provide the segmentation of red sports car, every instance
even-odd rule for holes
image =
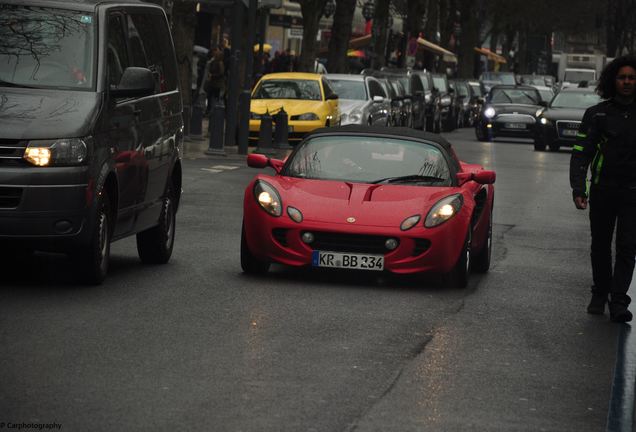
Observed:
[[[398,273],[434,272],[443,274],[447,285],[466,287],[470,270],[485,272],[489,269],[492,243],[492,218],[495,172],[459,161],[450,144],[440,136],[410,129],[363,126],[344,126],[315,131],[306,137],[284,161],[250,153],[247,160],[249,166],[257,168],[272,167],[275,175],[258,174],[245,190],[243,224],[241,242],[241,266],[245,273],[265,273],[273,262],[294,266],[327,267]]]

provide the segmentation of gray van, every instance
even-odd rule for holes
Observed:
[[[69,253],[78,263],[78,271],[88,283],[101,283],[107,273],[111,242],[135,234],[139,256],[144,263],[166,263],[172,254],[175,232],[175,219],[181,192],[181,152],[183,144],[182,108],[173,43],[164,11],[158,6],[133,0],[115,1],[85,0],[0,0],[0,256],[27,257],[34,250]]]

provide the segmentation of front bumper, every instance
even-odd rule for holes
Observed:
[[[492,137],[502,136],[503,137],[530,138],[534,138],[535,132],[536,119],[532,115],[518,114],[506,114],[504,115],[498,115],[491,119],[482,119],[483,126],[487,129]]]
[[[552,144],[558,143],[559,145],[572,146],[576,143],[576,135],[580,122],[578,121],[552,121],[548,124],[538,124],[536,130],[537,138],[548,146]]]
[[[245,205],[244,224],[247,243],[251,253],[261,260],[274,262],[290,266],[303,267],[312,265],[312,251],[317,250],[356,253],[381,254],[384,256],[384,269],[390,273],[403,274],[423,272],[445,273],[450,271],[456,263],[462,248],[466,233],[466,225],[461,214],[441,225],[431,229],[423,227],[422,223],[408,231],[401,231],[399,227],[355,226],[351,224],[338,224],[304,220],[301,224],[295,223],[284,214],[280,217],[272,217],[267,214],[254,202]],[[308,245],[301,240],[302,234],[308,231],[314,233],[319,244]],[[399,246],[393,250],[382,250],[384,239],[393,238],[399,240]],[[337,250],[333,249],[334,244],[336,238]],[[374,244],[373,249],[369,249],[369,244]],[[331,240],[323,241],[324,237]]]
[[[35,247],[46,244],[48,249],[63,249],[70,243],[83,240],[89,208],[90,192],[89,194],[88,167],[33,168],[29,167],[10,168],[2,167],[0,171],[0,242],[18,241]]]

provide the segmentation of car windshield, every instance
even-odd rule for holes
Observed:
[[[335,93],[338,95],[339,99],[364,100],[368,99],[365,83],[362,81],[345,80],[333,79],[329,79],[329,83],[330,83]]]
[[[525,89],[518,89],[496,88],[497,87],[491,89],[491,94],[490,99],[491,103],[526,104],[533,105],[537,105],[541,99],[537,90]]]
[[[316,100],[322,100],[319,82],[315,80],[287,79],[267,79],[261,81],[255,90],[252,99],[293,99]]]
[[[73,88],[89,90],[94,86],[94,53],[95,29],[94,16],[89,13],[59,9],[9,4],[0,4],[0,86],[34,87],[39,88]]]
[[[595,80],[595,71],[591,70],[578,70],[580,71],[572,70],[566,70],[565,72],[563,81],[574,83],[578,83],[582,81],[591,81]]]
[[[434,75],[433,80],[434,85],[440,92],[445,93],[448,91],[447,87],[446,83],[447,84],[446,80],[442,77],[435,77]]]
[[[600,102],[600,97],[598,94],[591,92],[560,92],[555,97],[551,104],[551,108],[575,108],[586,109]]]
[[[507,85],[514,85],[516,82],[515,77],[513,73],[506,73],[488,72],[481,75],[481,79],[487,81],[491,81],[500,82]]]
[[[281,175],[310,179],[348,181],[360,183],[383,183],[431,186],[450,186],[452,182],[447,161],[439,148],[431,144],[384,137],[354,136],[324,136],[308,139],[291,155]]]
[[[554,95],[553,91],[549,89],[540,89],[538,90],[541,97],[541,100],[544,101],[549,102],[552,98]]]

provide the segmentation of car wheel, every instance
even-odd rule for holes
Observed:
[[[485,273],[489,271],[490,266],[492,251],[492,217],[493,219],[492,208],[489,216],[488,229],[486,243],[482,249],[472,257],[471,269],[479,273]]]
[[[469,228],[460,255],[455,265],[451,271],[443,276],[443,281],[444,285],[450,288],[464,288],[468,285],[468,281],[471,264],[471,229]]]
[[[173,250],[175,235],[175,225],[176,217],[174,191],[171,180],[170,181],[164,197],[158,225],[154,227],[138,233],[136,237],[138,254],[142,262],[146,264],[164,264],[168,262],[171,256]]]
[[[262,261],[257,258],[253,255],[249,249],[245,235],[245,230],[244,225],[242,228],[241,239],[240,260],[242,269],[244,273],[249,274],[263,274],[268,272],[270,266],[269,262]]]
[[[549,145],[549,150],[552,152],[558,152],[560,148],[560,145],[556,143],[554,143]]]
[[[534,149],[537,151],[545,151],[546,149],[546,144],[541,139],[537,138],[535,138],[534,143]]]
[[[449,132],[453,130],[454,128],[455,118],[450,113],[449,115],[444,123],[443,127],[443,131],[445,132]]]
[[[484,142],[488,141],[487,135],[487,131],[482,127],[478,124],[477,124],[475,128],[475,131],[476,137],[480,142]]]
[[[108,271],[110,250],[110,244],[112,231],[112,217],[108,193],[104,190],[102,193],[97,195],[97,210],[94,221],[93,228],[88,244],[82,246],[76,251],[74,259],[78,262],[81,273],[82,280],[87,283],[97,285],[102,283]]]

